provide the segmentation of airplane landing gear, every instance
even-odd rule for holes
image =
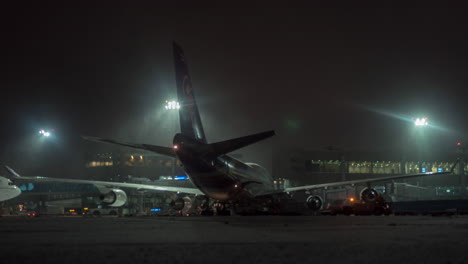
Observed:
[[[230,204],[229,204],[225,202],[218,202],[214,204],[215,210],[216,215],[223,216],[227,216],[231,215],[231,208]]]

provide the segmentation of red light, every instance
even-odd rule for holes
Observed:
[[[51,129],[51,131],[55,131],[55,129]]]
[[[459,142],[458,141],[457,146],[461,146],[461,142]]]

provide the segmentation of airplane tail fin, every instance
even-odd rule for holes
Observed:
[[[272,130],[255,134],[238,138],[228,140],[210,144],[209,145],[211,148],[212,152],[215,156],[219,156],[236,150],[249,145],[265,139],[275,135],[275,132]]]
[[[207,143],[204,132],[195,98],[192,83],[191,77],[190,77],[186,60],[184,53],[181,47],[174,42],[173,47],[176,76],[177,92],[178,99],[180,106],[179,112],[181,133],[189,136],[203,143]]]

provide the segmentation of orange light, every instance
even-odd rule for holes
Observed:
[[[350,198],[349,199],[350,202],[354,202],[356,200],[352,197]]]

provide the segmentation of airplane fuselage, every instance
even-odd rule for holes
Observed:
[[[210,155],[209,145],[205,144],[194,139],[178,133],[174,138],[174,149],[179,159],[182,163],[185,171],[194,185],[209,197],[218,200],[236,200],[253,198],[260,193],[274,189],[273,180],[265,170],[259,166],[254,164],[247,164],[240,161],[227,155],[217,156]]]
[[[0,177],[0,201],[3,201],[11,199],[16,197],[20,195],[21,194],[21,190],[8,179],[3,177]]]

